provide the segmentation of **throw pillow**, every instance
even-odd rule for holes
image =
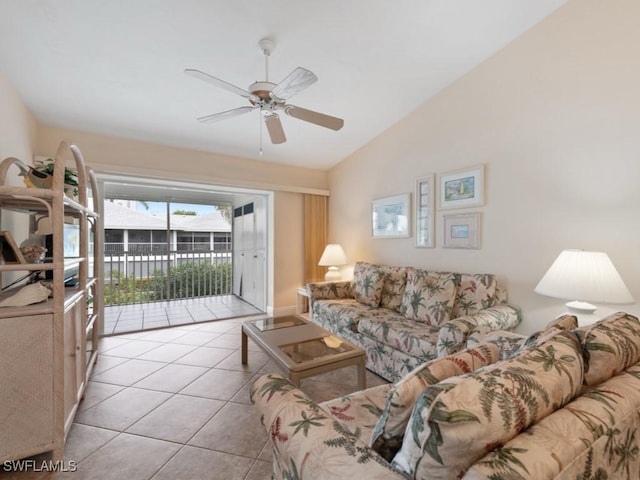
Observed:
[[[394,310],[399,311],[401,306],[407,278],[407,269],[404,267],[399,267],[385,266],[380,268],[384,275],[384,282],[380,306]]]
[[[355,300],[361,303],[373,307],[378,307],[380,304],[382,293],[384,277],[377,265],[361,262],[357,262],[354,268]]]
[[[498,348],[491,344],[482,344],[466,350],[430,361],[417,367],[395,384],[391,388],[387,394],[385,406],[382,414],[373,430],[370,445],[383,457],[390,462],[401,446],[406,428],[417,397],[428,386],[439,382],[445,379],[474,371],[481,367],[494,363],[498,360]]]
[[[426,388],[419,396],[414,407],[401,448],[391,464],[412,478],[421,479],[446,478],[460,478],[470,466],[496,447],[505,443],[536,422],[571,401],[579,392],[583,376],[583,365],[579,341],[575,333],[558,331],[554,337],[539,345],[526,350],[516,357]]]
[[[407,280],[400,312],[406,317],[413,320],[423,321],[429,325],[437,326],[449,320],[452,311],[456,288],[455,275],[451,273],[440,273],[410,268],[407,274]]]
[[[626,369],[640,360],[640,322],[636,316],[620,312],[608,317],[600,322],[582,327],[575,330],[580,339],[583,346],[583,353],[585,360],[585,367],[584,384],[590,386],[597,385]]]
[[[497,281],[494,275],[488,274],[460,274],[458,284],[456,290],[456,296],[452,313],[453,318],[474,314],[483,309],[493,305],[497,285]]]

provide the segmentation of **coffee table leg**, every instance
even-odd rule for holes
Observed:
[[[366,387],[366,377],[365,360],[364,358],[359,362],[358,367],[358,388],[363,391]]]
[[[300,384],[301,378],[299,375],[300,374],[290,372],[289,375],[289,379],[296,387],[300,388]]]
[[[241,332],[241,352],[242,364],[245,365],[248,363],[248,357],[247,353],[248,347],[248,338],[243,328],[242,327]]]

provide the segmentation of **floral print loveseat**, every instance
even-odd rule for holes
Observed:
[[[353,281],[311,283],[307,285],[310,304],[310,320],[348,341],[365,349],[367,353],[367,368],[390,381],[396,381],[415,367],[431,359],[458,351],[464,347],[468,335],[479,326],[487,330],[512,330],[521,320],[520,308],[507,304],[506,290],[499,286],[495,276],[490,274],[464,274],[432,271],[410,267],[397,267],[356,262]]]
[[[273,453],[273,478],[277,480],[294,479],[440,479],[603,480],[640,478],[640,321],[632,315],[617,313],[596,324],[578,328],[575,318],[567,315],[532,337],[516,339],[510,336],[508,353],[500,351],[499,342],[479,344],[421,365],[394,384],[378,386],[318,404],[282,376],[270,374],[259,378],[252,386],[251,398],[270,437]]]

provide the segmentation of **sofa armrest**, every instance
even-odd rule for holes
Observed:
[[[355,287],[353,281],[335,281],[333,282],[319,282],[307,284],[307,289],[310,305],[316,300],[323,299],[344,299],[355,298]]]
[[[449,321],[443,324],[440,329],[437,345],[437,354],[440,356],[451,354],[465,348],[468,336],[473,331],[478,327],[487,327],[482,330],[510,330],[516,327],[520,323],[522,316],[520,308],[509,304],[502,304],[482,310],[473,315],[460,317]]]
[[[492,343],[498,347],[499,359],[503,360],[511,358],[524,346],[528,337],[514,332],[501,330],[492,330],[486,326],[480,326],[474,328],[468,335],[466,345],[466,349],[482,343]]]
[[[251,388],[251,400],[255,405],[271,442],[273,450],[273,474],[275,479],[359,478],[376,479],[401,479],[405,478],[359,438],[359,427],[352,431],[346,426],[336,420],[324,409],[286,379],[279,375],[270,374],[258,378]]]

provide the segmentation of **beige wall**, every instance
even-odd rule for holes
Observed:
[[[351,261],[360,259],[398,265],[412,265],[467,272],[494,272],[508,285],[511,301],[523,307],[526,317],[519,330],[528,333],[563,311],[563,301],[534,294],[534,287],[560,251],[568,247],[607,251],[637,301],[640,297],[640,58],[638,54],[640,3],[634,0],[573,0],[558,11],[330,171],[330,240],[342,243]],[[370,238],[370,201],[375,198],[414,191],[414,178],[432,172],[444,172],[482,163],[486,165],[486,204],[482,209],[482,249],[473,251],[442,249],[442,214],[436,216],[436,249],[415,249],[414,239],[374,240]],[[639,311],[637,304],[613,307],[635,313]]]
[[[268,163],[192,150],[170,147],[162,145],[40,125],[38,131],[36,150],[37,155],[50,156],[54,154],[61,139],[69,139],[80,147],[86,160],[97,172],[124,173],[189,181],[207,182],[211,184],[291,191],[326,190],[328,179],[327,173],[323,171]]]
[[[9,157],[15,157],[25,161],[30,161],[35,143],[37,125],[34,117],[23,103],[15,89],[4,76],[0,74],[0,160]],[[0,230],[11,231],[18,244],[28,236],[28,219],[23,215],[13,215],[9,212],[3,212]],[[9,171],[6,180],[6,184],[22,185],[22,178],[18,176],[18,170],[13,166]],[[2,284],[5,285],[18,278],[23,273],[16,272],[2,274]]]
[[[246,159],[218,155],[111,137],[41,125],[38,129],[37,143],[34,151],[35,155],[52,156],[61,139],[69,139],[79,146],[88,164],[101,173],[126,173],[167,179],[191,180],[220,185],[254,188],[274,191],[273,230],[272,240],[274,257],[269,265],[273,265],[273,279],[268,286],[268,307],[276,313],[286,314],[294,312],[296,287],[303,282],[303,212],[302,205],[304,192],[320,193],[326,191],[328,183],[328,173],[323,171],[262,163]]]
[[[27,162],[31,160],[33,150],[35,145],[37,125],[36,120],[24,104],[15,89],[1,73],[0,76],[0,160],[9,157],[15,157]],[[12,178],[18,181],[14,184],[23,184],[19,179]],[[8,176],[7,180],[11,180]]]
[[[9,157],[14,157],[30,163],[36,139],[37,124],[34,117],[22,101],[17,92],[4,76],[0,75],[0,160]],[[26,238],[28,231],[28,221],[25,216],[8,214],[6,211],[2,218],[1,230],[10,230],[18,243]],[[7,174],[6,184],[23,185],[22,178],[18,176],[19,170],[12,166]]]

